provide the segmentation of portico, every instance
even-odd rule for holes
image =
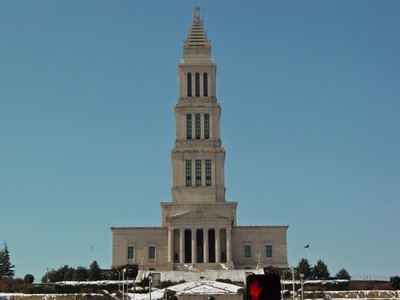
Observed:
[[[168,227],[168,264],[175,264],[177,263],[182,264],[189,263],[194,264],[225,263],[228,265],[232,265],[232,253],[231,228],[210,228],[206,227],[200,228],[176,228]],[[179,240],[177,249],[175,249],[175,238]]]

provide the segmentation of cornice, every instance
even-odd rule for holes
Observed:
[[[123,230],[156,230],[165,229],[165,227],[112,227],[110,228],[112,231]]]
[[[283,230],[281,229],[287,230],[289,227],[289,225],[278,225],[274,226],[234,226],[233,230],[234,229],[268,229],[270,230],[275,229],[275,230],[279,229]]]
[[[221,145],[221,139],[216,139],[176,139],[175,144],[175,148],[189,148],[194,147],[192,148],[199,147],[207,147],[215,149],[216,148],[222,148]]]
[[[201,207],[220,206],[228,206],[237,207],[238,203],[239,202],[233,202],[229,201],[231,202],[209,202],[203,203],[205,202],[199,203],[193,203],[169,202],[160,202],[160,205],[163,207]]]
[[[203,149],[195,148],[186,148],[188,147],[183,148],[179,148],[175,147],[171,152],[171,155],[185,153],[210,153],[221,154],[225,154],[225,152],[224,148]]]
[[[183,97],[178,99],[178,101],[175,106],[175,109],[186,108],[216,108],[220,109],[221,107],[219,103],[217,101],[216,97],[209,97],[205,98],[201,97],[195,98],[187,98]]]

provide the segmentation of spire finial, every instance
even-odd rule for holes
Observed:
[[[193,9],[193,16],[194,20],[199,21],[200,21],[200,7],[197,5],[195,5]]]

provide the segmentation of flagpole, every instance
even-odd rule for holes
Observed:
[[[307,258],[309,263],[311,263],[310,260],[310,244],[308,244],[304,247],[307,248]]]

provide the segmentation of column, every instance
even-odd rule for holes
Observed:
[[[226,243],[227,259],[227,263],[230,263],[232,260],[232,245],[231,234],[232,228],[226,228]]]
[[[220,263],[221,261],[220,256],[221,252],[220,241],[220,228],[215,228],[215,259],[216,263]]]
[[[192,255],[191,260],[192,264],[195,264],[197,262],[196,239],[197,238],[196,234],[196,230],[197,229],[193,228],[191,230],[191,246],[192,250],[191,257]]]
[[[180,264],[184,264],[185,260],[185,230],[183,229],[179,229],[180,237],[180,247],[179,258]]]
[[[174,261],[174,229],[172,228],[168,228],[168,263],[173,263]]]
[[[203,245],[204,263],[209,263],[209,249],[208,232],[208,228],[203,228]]]

